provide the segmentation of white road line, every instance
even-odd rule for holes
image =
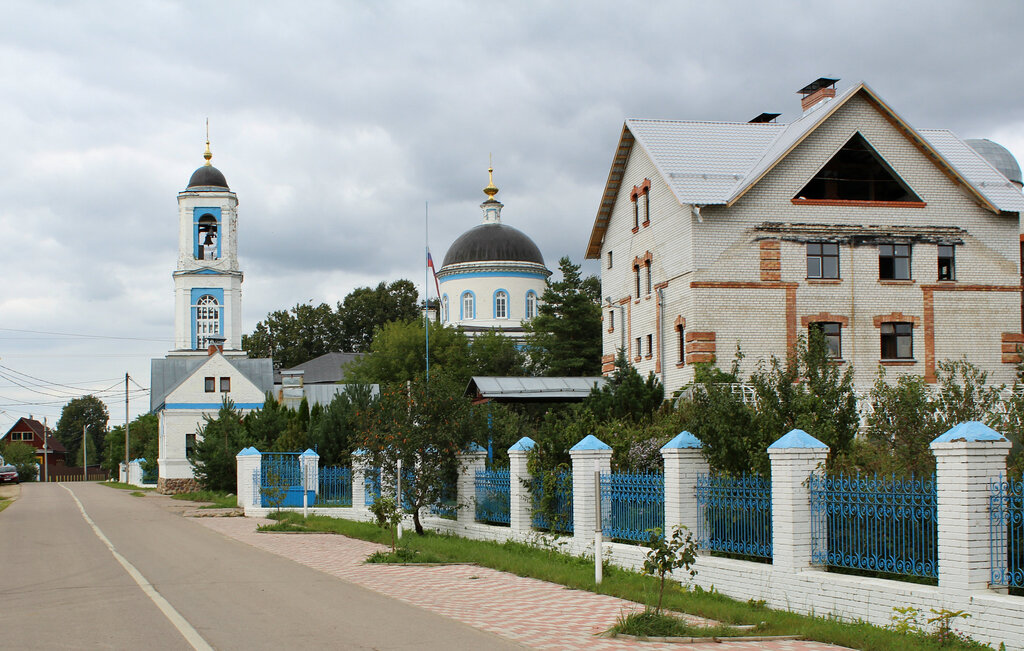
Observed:
[[[90,526],[96,535],[106,546],[114,557],[139,586],[196,651],[213,651],[213,649],[190,624],[152,585],[132,564],[117,551],[111,542],[98,527],[86,512],[82,504],[70,488],[61,483],[61,487],[68,491],[76,503],[84,519]]]

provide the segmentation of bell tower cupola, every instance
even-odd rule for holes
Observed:
[[[224,354],[241,353],[241,286],[243,275],[238,266],[237,249],[238,198],[230,189],[223,173],[212,165],[212,153],[207,129],[204,163],[192,174],[185,189],[178,193],[179,221],[179,248],[176,268],[173,274],[175,285],[175,348],[172,354],[206,354],[211,344],[223,349]]]

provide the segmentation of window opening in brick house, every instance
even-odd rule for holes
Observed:
[[[646,337],[647,341],[647,353],[646,357],[650,359],[653,355],[653,335],[649,333]]]
[[[821,332],[824,337],[826,344],[829,357],[836,359],[842,359],[841,338],[841,324],[837,322],[814,322],[809,325],[809,334],[813,331]]]
[[[938,245],[938,280],[943,281],[951,281],[955,280],[955,249],[953,245]]]
[[[496,319],[503,319],[508,318],[508,309],[507,311],[508,297],[504,291],[499,291],[495,296],[495,305],[494,310]]]
[[[205,377],[204,379],[205,393],[212,393],[216,391],[215,377]]]
[[[607,268],[610,269],[613,267],[613,251],[608,251],[607,256]]]
[[[881,358],[884,360],[913,359],[912,328],[912,323],[882,323],[880,327],[881,337]]]
[[[197,259],[206,260],[214,260],[218,259],[217,249],[218,227],[216,218],[213,215],[205,214],[199,218],[197,225]]]
[[[635,192],[631,197],[632,202],[633,206],[633,221],[634,225],[633,228],[634,230],[639,228],[639,207],[638,196]]]
[[[807,279],[839,279],[839,249],[837,243],[823,243],[813,242],[807,244]]]
[[[614,310],[608,310],[608,331],[613,333],[614,329]]]
[[[681,324],[676,326],[678,341],[678,364],[685,364],[685,327]]]
[[[909,280],[911,276],[911,248],[909,244],[880,244],[879,249],[879,280]]]
[[[644,263],[646,275],[646,294],[649,295],[652,293],[652,265],[651,260],[647,259]]]
[[[634,265],[635,287],[635,295],[639,300],[641,293],[641,282],[640,269],[639,265]]]
[[[210,344],[220,340],[220,326],[221,308],[217,300],[212,296],[207,294],[200,297],[193,308],[195,316],[196,350],[206,349]]]
[[[636,358],[640,358],[642,355],[642,337],[636,337],[635,344],[636,348],[635,349],[635,354]]]
[[[649,187],[645,187],[643,195],[644,199],[644,224],[648,224],[650,221],[649,191]]]
[[[798,193],[796,199],[850,201],[921,202],[921,200],[895,172],[861,134],[857,133],[836,153]]]

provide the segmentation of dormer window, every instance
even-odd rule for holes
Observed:
[[[924,205],[922,201],[860,133],[856,133],[814,176],[793,199],[793,203],[812,202],[879,202]]]

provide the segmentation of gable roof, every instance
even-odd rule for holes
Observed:
[[[789,124],[679,121],[626,119],[585,256],[592,259],[600,256],[600,248],[633,146],[638,145],[647,153],[659,174],[681,204],[706,205],[733,205],[818,127],[855,96],[861,95],[953,181],[964,188],[984,207],[994,212],[1024,212],[1024,194],[976,152],[950,132],[939,130],[918,132],[902,119],[862,81],[837,94],[834,98],[811,109]]]
[[[176,356],[151,360],[151,412],[160,411],[168,395],[176,389],[196,371],[212,357],[204,355],[197,356]],[[272,360],[268,358],[255,358],[224,356],[225,360],[264,393],[273,391],[273,377]]]
[[[363,353],[330,352],[288,369],[280,369],[284,371],[303,371],[303,384],[334,383],[341,382],[344,378],[344,366],[362,356]],[[281,382],[281,371],[277,371],[274,376],[276,384]]]
[[[51,434],[45,432],[45,428],[43,424],[34,419],[30,418],[20,417],[2,438],[8,438],[11,433],[16,431],[21,432],[28,431],[32,432],[42,440],[45,434],[47,449],[57,453],[65,453],[66,450],[62,443]]]

